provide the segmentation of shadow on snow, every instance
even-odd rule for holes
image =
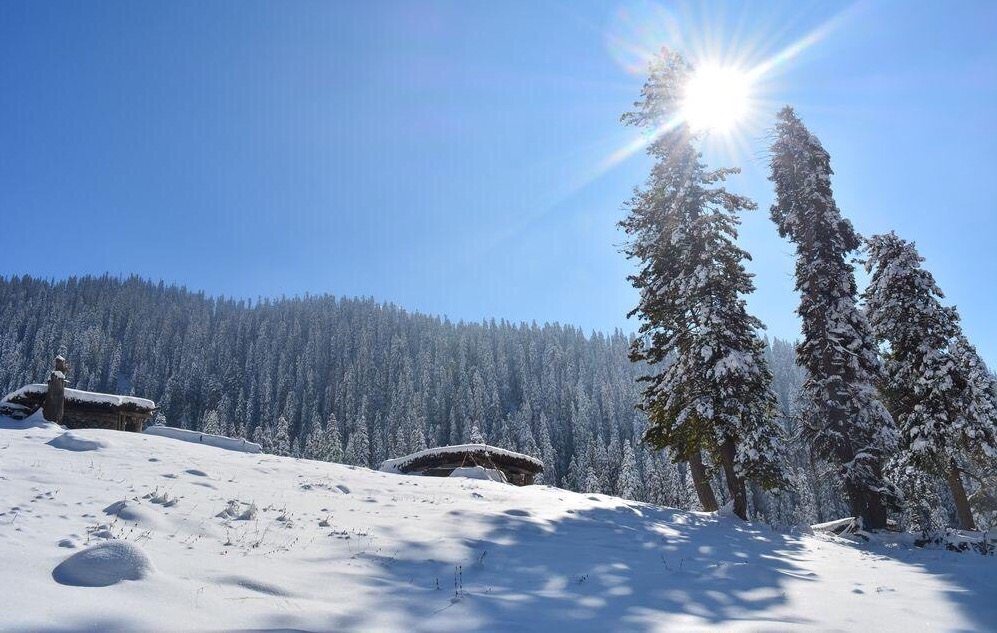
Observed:
[[[794,564],[802,550],[798,539],[739,521],[627,502],[620,506],[577,511],[556,521],[542,520],[523,510],[510,510],[486,518],[476,514],[475,520],[487,522],[486,535],[464,540],[465,556],[459,562],[433,559],[433,543],[405,541],[402,558],[381,552],[358,555],[384,570],[370,581],[374,590],[387,596],[408,630],[508,630],[527,621],[530,630],[550,630],[551,624],[569,624],[573,630],[648,630],[661,627],[665,616],[684,615],[683,623],[710,627],[740,620],[768,626],[815,624],[811,619],[772,616],[772,609],[786,603],[784,585],[789,582],[810,582],[815,580]],[[329,625],[343,631],[363,620],[359,613],[351,613]],[[451,512],[456,523],[461,522],[460,510]],[[291,624],[277,619],[274,626]]]

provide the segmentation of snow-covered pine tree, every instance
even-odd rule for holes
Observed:
[[[797,360],[809,373],[802,389],[803,428],[815,451],[839,465],[853,516],[861,517],[867,529],[880,529],[886,527],[886,504],[896,498],[894,487],[883,478],[882,462],[897,447],[897,430],[874,385],[882,370],[870,326],[856,304],[857,289],[852,265],[846,261],[847,254],[859,247],[859,238],[849,221],[842,218],[832,195],[830,158],[817,138],[805,127],[789,106],[777,114],[776,138],[771,148],[770,179],[775,183],[776,199],[770,212],[781,236],[796,244],[796,288],[800,295],[799,315],[802,320],[803,340],[797,344]]]
[[[253,442],[260,445],[262,453],[274,454],[274,429],[272,424],[268,422],[266,424],[257,426],[253,434]]]
[[[616,484],[616,495],[625,499],[636,499],[640,488],[640,484],[638,468],[634,451],[632,446],[629,441],[625,441],[624,445],[620,469]]]
[[[631,348],[631,361],[646,361],[655,372],[640,379],[646,383],[641,406],[651,420],[643,439],[660,450],[672,446],[678,459],[691,462],[703,508],[714,506],[697,462],[700,452],[707,450],[722,467],[737,516],[747,518],[746,477],[770,488],[785,484],[778,452],[780,430],[774,422],[777,403],[764,357],[764,344],[756,332],[764,326],[747,313],[743,297],[755,289],[743,262],[751,257],[736,245],[739,212],[757,208],[748,198],[730,193],[721,185],[728,175],[738,173],[737,169],[708,170],[695,146],[698,137],[685,123],[675,124],[684,85],[692,69],[679,54],[665,50],[653,63],[635,110],[622,116],[624,123],[638,127],[652,136],[647,152],[656,160],[645,186],[628,203],[629,216],[619,224],[630,237],[624,252],[638,263],[638,272],[628,278],[641,294],[639,304],[629,313],[640,318],[641,326]]]
[[[556,451],[553,446],[548,422],[545,414],[541,413],[539,422],[540,434],[539,446],[540,450],[540,456],[544,463],[544,470],[538,478],[537,481],[546,485],[555,486],[559,484],[559,474],[557,468],[558,457]]]
[[[878,342],[886,344],[882,393],[900,431],[901,450],[890,466],[901,472],[914,468],[948,481],[962,529],[976,529],[963,481],[964,447],[974,443],[978,437],[994,449],[992,423],[985,419],[983,429],[972,422],[961,407],[966,381],[947,349],[958,333],[958,314],[954,308],[943,306],[940,301],[944,296],[930,272],[921,267],[923,261],[914,245],[891,233],[872,236],[867,241],[866,269],[872,274],[865,296],[867,313]]]
[[[353,430],[347,441],[344,458],[345,463],[358,466],[370,467],[371,450],[370,441],[367,426],[366,418],[362,416],[355,422]]]
[[[960,405],[963,415],[966,456],[981,469],[976,478],[980,485],[974,496],[985,505],[993,505],[993,501],[997,496],[992,485],[997,479],[997,413],[997,378],[991,373],[973,346],[960,331],[950,348],[950,353],[965,382]],[[978,510],[982,510],[971,496],[970,500]]]
[[[204,416],[201,425],[201,432],[208,434],[217,435],[221,434],[222,430],[218,410],[209,410]]]
[[[273,433],[273,453],[282,456],[291,456],[291,448],[290,431],[288,419],[283,415],[278,418],[276,426]]]
[[[312,425],[304,439],[303,447],[301,452],[301,456],[306,459],[321,461],[329,461],[327,458],[327,448],[324,443],[323,430],[319,425]]]
[[[565,484],[570,488],[581,492],[584,484],[584,475],[580,471],[576,457],[573,455],[570,460],[565,480]]]
[[[583,483],[580,488],[580,492],[591,493],[601,493],[599,477],[596,473],[594,468],[590,465],[587,469]]]
[[[326,455],[322,458],[328,461],[338,463],[343,462],[344,458],[344,453],[339,428],[339,424],[334,412],[330,413],[323,430],[322,445]]]
[[[486,444],[486,441],[477,424],[478,423],[472,423],[471,429],[470,433],[468,437],[468,441],[472,444]]]

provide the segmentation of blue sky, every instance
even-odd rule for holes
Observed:
[[[615,163],[608,158],[635,138],[619,121],[643,84],[640,52],[667,44],[698,58],[715,57],[757,65],[778,58],[756,87],[759,104],[733,149],[714,142],[704,148],[710,163],[742,166],[730,187],[757,200],[760,210],[746,218],[741,242],[753,255],[758,290],[748,304],[777,337],[795,338],[792,247],[780,240],[767,216],[773,193],[766,179],[765,128],[780,105],[790,103],[831,152],[838,205],[863,234],[893,229],[916,242],[943,289],[962,313],[966,330],[991,362],[997,361],[997,338],[990,329],[997,261],[991,254],[997,196],[989,185],[997,168],[997,3],[877,2],[838,3],[466,2],[41,2],[8,0],[0,5],[0,218],[4,233],[0,273],[60,278],[83,273],[137,274],[227,296],[247,297],[327,293],[372,296],[415,310],[467,320],[490,318],[566,322],[589,329],[637,328],[623,317],[635,301],[615,224],[632,187],[642,182],[649,166],[641,151]]]

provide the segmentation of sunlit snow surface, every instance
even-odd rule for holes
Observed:
[[[0,421],[0,629],[46,631],[294,629],[321,631],[544,631],[728,630],[992,630],[997,624],[997,566],[994,558],[885,545],[858,546],[830,537],[783,534],[728,518],[664,509],[600,495],[583,495],[540,486],[520,488],[486,480],[412,477],[308,461],[229,451],[163,437],[99,430],[66,431],[43,423]]]

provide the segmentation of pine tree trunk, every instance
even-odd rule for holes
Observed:
[[[735,464],[735,447],[733,439],[727,437],[721,446],[721,460],[728,488],[733,504],[733,513],[743,520],[747,521],[747,498],[745,480],[736,473]]]
[[[866,529],[882,530],[887,528],[887,513],[885,505],[880,494],[870,490],[865,491],[867,499],[867,512],[863,519],[864,525]]]
[[[862,528],[868,530],[881,530],[887,528],[887,512],[880,494],[860,484],[846,482],[845,487],[850,503],[853,515],[862,519]]]
[[[764,496],[764,490],[757,482],[752,482],[748,484],[748,489],[750,493],[750,497],[755,513],[755,519],[770,523],[773,516],[773,511],[768,499]],[[775,512],[778,513],[778,506]]]
[[[814,459],[812,450],[807,450],[807,460],[808,474],[812,482],[814,493],[814,501],[817,523],[822,523],[826,521],[824,511],[824,498],[822,494],[822,488],[820,479]]]
[[[862,528],[868,530],[881,530],[887,528],[887,514],[881,493],[869,488],[868,482],[851,480],[844,476],[844,486],[851,510],[853,516],[862,519]],[[844,465],[855,460],[855,452],[852,447],[850,440],[846,437],[843,443],[839,444],[836,450],[839,463]],[[879,476],[879,465],[873,463],[872,467],[876,475]],[[845,429],[841,434],[848,433]],[[844,423],[838,428],[844,428]]]
[[[709,482],[701,456],[698,450],[693,452],[689,460],[690,471],[700,503],[704,511],[709,512],[713,512],[719,509],[718,503]]]
[[[953,459],[950,463],[950,468],[947,479],[948,484],[953,496],[961,529],[966,530],[975,530],[976,528],[966,491],[961,478],[961,471]]]

